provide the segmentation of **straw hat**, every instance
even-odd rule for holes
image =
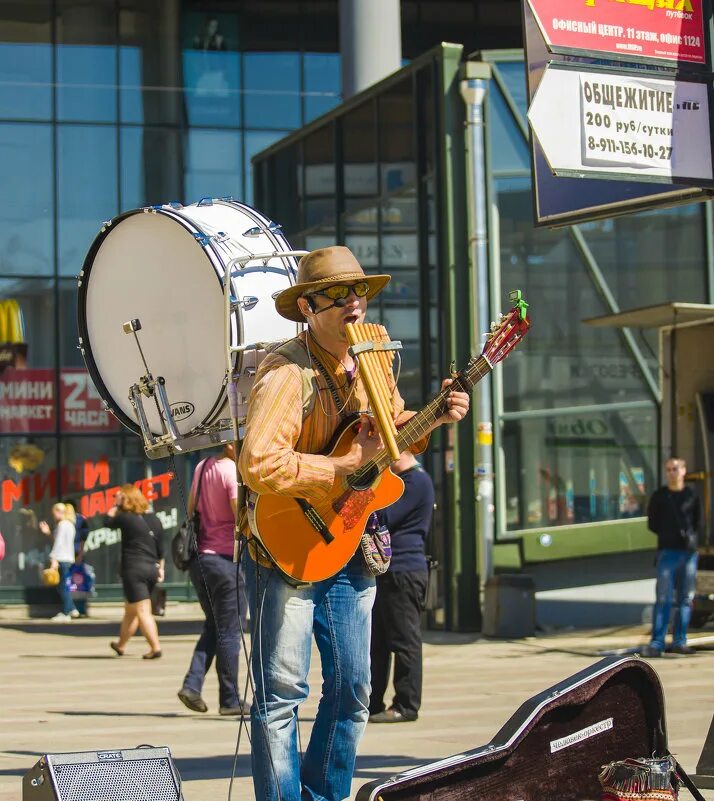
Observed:
[[[298,265],[297,283],[279,294],[275,301],[276,309],[281,316],[296,322],[304,322],[305,319],[297,304],[298,298],[311,292],[334,284],[365,281],[369,284],[369,290],[366,296],[368,300],[378,294],[391,280],[391,275],[366,275],[353,253],[345,246],[333,246],[312,251],[301,258]]]

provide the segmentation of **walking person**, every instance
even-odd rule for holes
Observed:
[[[376,585],[357,541],[355,554],[330,577],[310,583],[288,582],[251,538],[245,568],[253,632],[252,667],[256,686],[251,713],[252,772],[256,798],[266,801],[339,801],[350,794],[357,747],[368,718],[370,621]],[[351,496],[345,478],[372,460],[383,447],[371,417],[358,413],[368,407],[368,398],[357,363],[349,351],[346,324],[363,324],[368,302],[391,280],[389,275],[365,275],[357,260],[347,247],[327,247],[301,257],[295,285],[277,295],[276,308],[284,318],[307,324],[307,330],[262,360],[251,394],[239,467],[249,490],[248,517],[253,535],[261,496],[295,499],[288,509],[299,515],[335,494]],[[298,752],[297,712],[309,693],[307,680],[313,636],[321,655],[322,693],[310,739],[302,759]],[[429,433],[441,424],[460,421],[468,412],[469,398],[465,392],[450,391],[443,414],[424,427],[412,449],[423,450]],[[359,415],[359,429],[343,454],[327,451],[343,417]],[[392,381],[390,410],[397,427],[412,417]],[[280,538],[295,537],[288,526],[275,533]]]
[[[421,615],[427,591],[428,566],[425,554],[425,542],[431,527],[434,505],[434,488],[430,477],[421,467],[412,453],[406,451],[390,468],[404,481],[404,492],[400,499],[380,513],[380,520],[389,530],[391,535],[392,557],[388,572],[376,578],[377,590],[372,616],[372,635],[370,651],[372,689],[369,706],[371,723],[387,723],[417,720],[422,698],[422,654]],[[385,709],[384,696],[388,685],[393,653],[394,657],[394,697],[389,707]]]
[[[67,580],[71,568],[75,560],[74,542],[75,538],[75,514],[74,509],[70,504],[57,503],[52,506],[52,514],[55,524],[53,532],[47,522],[43,520],[39,524],[40,531],[47,536],[53,535],[53,543],[50,555],[50,567],[59,571],[59,580],[58,589],[62,602],[62,611],[53,616],[52,621],[63,622],[78,618],[80,614],[74,604]]]
[[[125,598],[124,614],[120,626],[119,640],[111,642],[110,646],[118,656],[123,656],[130,640],[139,627],[151,650],[141,658],[152,660],[162,656],[157,625],[151,607],[151,594],[156,584],[164,581],[164,558],[163,527],[157,516],[149,511],[149,503],[139,489],[131,484],[124,484],[116,494],[115,504],[106,514],[105,524],[119,528],[121,532],[121,561],[120,572]]]
[[[651,497],[648,507],[648,527],[657,537],[657,549],[656,566],[657,571],[656,598],[654,607],[651,640],[641,651],[642,656],[653,658],[661,657],[665,649],[665,639],[669,626],[671,610],[674,606],[673,637],[671,651],[676,654],[690,655],[696,652],[687,643],[687,633],[690,620],[695,587],[698,558],[697,550],[701,511],[699,499],[691,488],[685,485],[686,463],[682,458],[670,458],[665,465],[667,485],[656,490]]]
[[[82,513],[78,511],[79,505],[77,501],[68,499],[64,501],[66,505],[74,510],[75,516],[75,538],[74,542],[75,558],[75,564],[79,566],[82,572],[87,572],[91,577],[92,585],[94,581],[94,572],[90,566],[84,563],[84,555],[85,545],[90,533],[89,526],[87,519]],[[88,617],[88,601],[89,593],[78,598],[76,593],[73,600],[80,617]]]
[[[207,458],[198,464],[194,473],[188,506],[189,518],[197,508],[200,516],[200,531],[196,532],[197,552],[189,566],[190,577],[205,616],[203,627],[178,697],[186,707],[197,712],[207,712],[208,706],[201,695],[206,675],[215,659],[219,690],[219,715],[240,715],[247,711],[238,689],[238,667],[241,639],[241,627],[245,628],[246,614],[244,581],[241,566],[234,562],[235,522],[238,491],[233,442],[224,446],[220,456]]]

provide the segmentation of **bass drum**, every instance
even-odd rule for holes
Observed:
[[[253,208],[235,201],[205,199],[185,207],[173,204],[129,211],[106,223],[92,244],[79,277],[78,320],[81,352],[94,383],[110,411],[130,430],[142,434],[129,398],[130,388],[147,372],[134,336],[124,332],[123,323],[137,318],[142,326],[137,335],[148,367],[155,379],[163,376],[175,426],[183,437],[206,430],[231,416],[228,408],[223,281],[232,259],[242,259],[231,268],[231,297],[230,347],[276,342],[294,337],[301,327],[277,314],[274,295],[295,283],[297,264],[294,256],[278,256],[256,260],[253,255],[291,252],[292,248],[274,223]],[[234,355],[234,370],[251,380],[259,357],[253,348]],[[153,436],[165,433],[155,402],[145,398],[144,407]]]

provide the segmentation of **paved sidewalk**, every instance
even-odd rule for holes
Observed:
[[[0,801],[21,799],[21,778],[43,752],[127,748],[142,743],[169,746],[184,782],[185,801],[227,798],[239,725],[236,720],[218,717],[215,672],[210,676],[204,694],[210,713],[192,714],[175,698],[201,624],[195,604],[174,604],[160,623],[163,659],[145,662],[139,657],[147,648],[142,638],[132,642],[125,657],[116,658],[108,646],[117,633],[120,608],[94,606],[92,619],[62,624],[27,619],[21,610],[0,607],[0,683],[3,700],[0,734]],[[353,793],[367,781],[487,743],[526,698],[596,662],[604,651],[630,648],[647,640],[644,627],[550,634],[519,641],[482,640],[476,636],[426,633],[423,709],[417,722],[391,725],[369,725],[360,748]],[[652,662],[664,684],[670,745],[687,771],[693,773],[714,712],[714,630],[692,634],[706,643],[693,658],[669,656]],[[254,800],[250,772],[249,743],[242,732],[232,799]],[[314,658],[310,681],[314,693],[302,712],[301,737],[306,745],[319,694],[319,658]],[[714,791],[704,791],[708,801],[714,801]],[[241,665],[240,682],[245,682],[245,668]]]

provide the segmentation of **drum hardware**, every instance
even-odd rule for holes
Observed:
[[[252,227],[243,232],[243,237],[255,237],[259,236],[263,233],[276,233],[282,229],[282,225],[274,222],[271,222],[267,227],[261,226]]]
[[[253,309],[260,300],[254,296],[245,296],[239,300],[231,296],[231,309],[236,310],[240,308],[247,311]]]

